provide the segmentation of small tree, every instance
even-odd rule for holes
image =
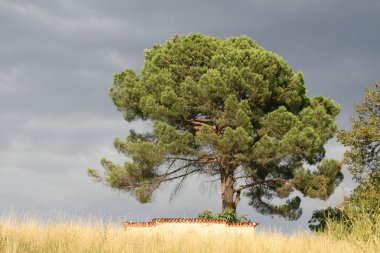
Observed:
[[[350,131],[346,130],[340,130],[338,133],[338,141],[350,149],[345,152],[343,162],[348,165],[348,167],[351,173],[358,182],[361,182],[365,177],[374,172],[380,172],[380,82],[374,82],[375,89],[365,88],[366,95],[360,104],[355,104],[355,108],[357,115],[356,119],[353,115],[351,118],[352,122],[352,128]]]
[[[321,97],[308,98],[302,73],[295,73],[282,58],[258,45],[246,36],[223,39],[192,33],[188,35],[177,35],[162,45],[155,45],[144,53],[144,64],[140,76],[130,68],[114,75],[114,83],[110,90],[110,97],[128,122],[139,119],[152,121],[153,133],[141,134],[132,131],[125,140],[116,139],[114,145],[119,152],[133,159],[120,166],[106,159],[101,160],[106,175],[100,176],[96,170],[89,169],[89,175],[112,188],[132,193],[142,203],[152,201],[153,194],[162,184],[177,181],[176,192],[189,175],[200,174],[214,178],[220,182],[222,209],[236,211],[242,192],[251,199],[250,203],[258,212],[271,215],[276,214],[292,219],[298,218],[301,213],[299,196],[289,200],[284,205],[276,206],[269,202],[274,197],[287,198],[294,189],[298,189],[307,196],[326,199],[342,179],[338,162],[330,159],[322,160],[325,153],[323,146],[334,134],[336,128],[334,120],[340,109],[332,99]],[[303,167],[304,164],[317,164],[317,170],[311,171]]]
[[[355,104],[356,116],[351,116],[352,126],[351,130],[340,130],[338,133],[338,141],[349,148],[344,155],[343,163],[347,165],[354,178],[359,184],[352,194],[346,198],[343,204],[338,208],[330,208],[323,210],[315,211],[309,223],[312,230],[318,230],[333,229],[337,227],[341,230],[340,226],[349,233],[361,229],[360,234],[368,235],[377,233],[380,236],[380,135],[380,82],[374,82],[374,89],[365,88],[366,95],[360,104]],[[330,229],[326,226],[330,223]],[[364,229],[367,232],[363,233]]]

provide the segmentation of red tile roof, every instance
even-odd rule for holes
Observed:
[[[212,219],[192,218],[155,218],[148,222],[132,222],[126,221],[124,224],[125,227],[154,227],[159,224],[164,223],[192,223],[221,224],[225,224],[225,226],[230,227],[255,227],[259,224],[258,223],[249,221],[247,222],[226,222],[225,220],[219,219]]]

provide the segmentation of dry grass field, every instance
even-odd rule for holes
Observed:
[[[146,233],[128,232],[119,224],[107,224],[100,221],[84,221],[76,220],[60,222],[59,221],[42,223],[32,218],[20,220],[5,217],[0,219],[0,253],[23,252],[49,253],[64,252],[140,252],[144,253],[155,252],[203,252],[207,253],[218,252],[263,252],[267,253],[276,252],[303,253],[308,252],[312,253],[317,252],[351,253],[364,252],[380,252],[380,243],[374,239],[369,242],[359,241],[348,238],[341,240],[323,235],[314,235],[303,233],[288,235],[275,232],[256,232],[252,235],[230,235],[226,234],[214,235],[202,235],[195,233],[174,234],[155,232]]]

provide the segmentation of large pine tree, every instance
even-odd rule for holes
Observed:
[[[152,133],[140,134],[132,131],[125,140],[116,139],[114,143],[116,149],[132,159],[123,165],[118,165],[106,159],[101,160],[105,172],[103,177],[94,169],[89,169],[89,176],[115,189],[130,192],[142,203],[152,201],[153,194],[162,184],[176,181],[180,186],[191,174],[199,174],[220,181],[222,209],[235,211],[243,192],[250,199],[250,203],[259,213],[272,215],[277,214],[290,219],[297,219],[301,213],[299,196],[289,199],[283,205],[275,205],[271,201],[274,197],[287,198],[294,189],[314,198],[327,198],[342,180],[339,163],[331,159],[323,159],[325,154],[324,145],[336,132],[334,120],[339,112],[339,106],[329,98],[319,97],[307,98],[302,72],[295,73],[283,58],[263,48],[246,36],[223,39],[192,33],[187,35],[178,35],[161,45],[156,45],[144,52],[144,65],[139,76],[130,68],[114,75],[114,83],[109,92],[113,101],[128,122],[140,119],[150,121],[154,127]],[[316,165],[314,169],[308,165]]]

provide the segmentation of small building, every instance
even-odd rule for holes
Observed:
[[[144,233],[148,232],[181,233],[196,233],[207,234],[230,233],[244,234],[249,233],[253,233],[255,228],[259,223],[249,221],[247,222],[237,222],[229,223],[224,220],[220,219],[212,219],[190,218],[155,218],[148,222],[125,222],[124,226],[127,231],[136,232],[144,232]]]

